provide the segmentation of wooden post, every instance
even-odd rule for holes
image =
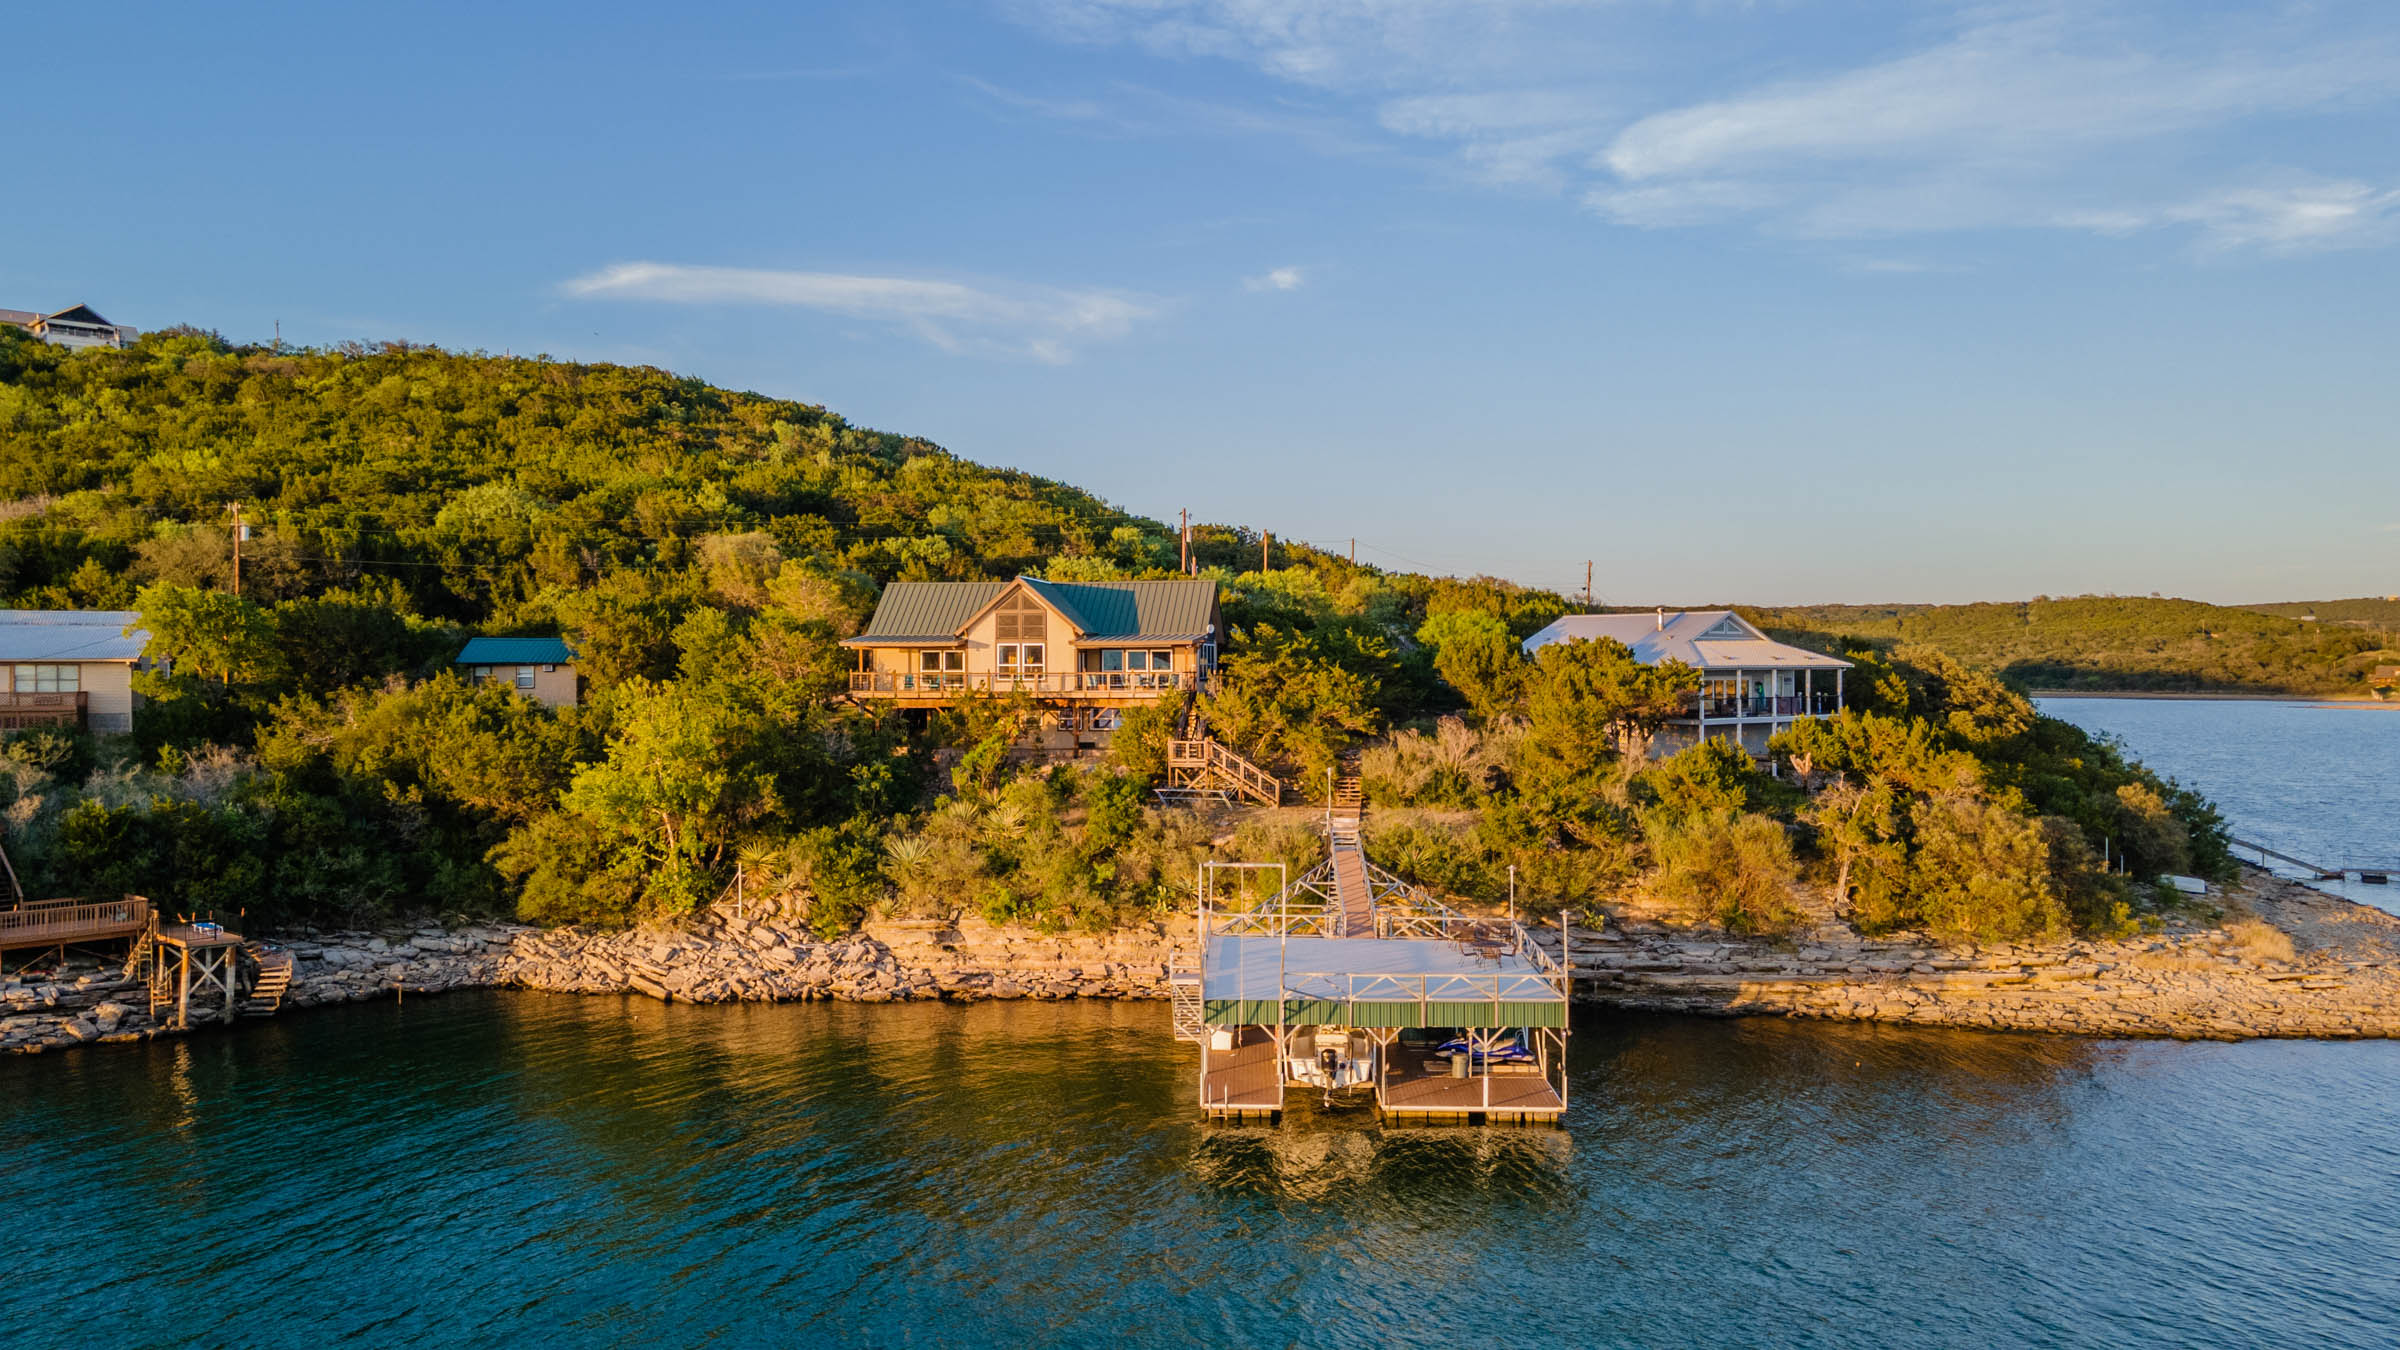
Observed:
[[[225,1021],[228,1026],[232,1025],[238,1014],[238,981],[237,977],[236,948],[228,946],[220,949],[220,973],[225,995]]]
[[[179,1027],[188,1025],[191,977],[191,955],[189,945],[180,946],[181,956],[179,966],[177,1023]]]

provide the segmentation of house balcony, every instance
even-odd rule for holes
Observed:
[[[84,720],[88,694],[83,691],[31,692],[0,693],[0,731],[49,726],[80,726]]]
[[[1186,672],[1095,671],[1006,674],[963,672],[854,672],[849,677],[849,692],[854,696],[934,703],[978,694],[1005,696],[1021,693],[1037,698],[1103,701],[1141,701],[1208,688],[1210,677]]]
[[[1763,697],[1704,697],[1694,700],[1681,720],[1733,721],[1738,720],[1787,720],[1811,716],[1829,716],[1839,711],[1840,700],[1833,692],[1818,692],[1812,695],[1783,695]]]

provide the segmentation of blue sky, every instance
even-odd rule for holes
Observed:
[[[94,305],[116,321],[312,343],[389,338],[647,364],[827,405],[848,417],[1088,487],[1134,510],[1259,525],[1396,565],[1578,588],[1589,557],[1601,598],[1622,603],[1968,600],[2113,590],[2234,601],[2400,592],[2400,8],[2386,3],[1970,3],[1377,0],[965,0],[838,8],[793,6],[41,7],[10,19],[23,85],[0,129],[15,205],[0,226],[0,307]]]

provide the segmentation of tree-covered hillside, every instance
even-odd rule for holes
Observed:
[[[2374,666],[2393,661],[2400,636],[2179,599],[2084,597],[2001,604],[1902,606],[1835,605],[1745,610],[1754,620],[1789,639],[1820,647],[1835,638],[1932,646],[1968,663],[1994,669],[2023,687],[2059,690],[2193,692],[2310,695],[2364,695]]]
[[[2387,634],[2400,635],[2400,596],[2372,596],[2338,600],[2283,602],[2248,605],[2243,607],[2261,613],[2325,624],[2379,630]]]
[[[1178,906],[1202,856],[1302,858],[1317,847],[1306,826],[1256,818],[1235,828],[1150,806],[1168,710],[1130,715],[1107,762],[1051,770],[1012,759],[1024,707],[977,701],[922,725],[846,698],[844,637],[894,579],[1154,577],[1178,563],[1170,529],[1034,475],[981,467],[921,441],[851,427],[825,410],[642,370],[387,347],[285,352],[168,330],[121,350],[64,351],[0,328],[0,586],[12,606],[135,608],[171,669],[136,676],[146,701],[130,737],[0,736],[0,806],[9,850],[34,893],[144,891],[174,910],[247,910],[270,921],[455,910],[607,924],[674,916],[713,901],[740,875],[753,902],[787,903],[830,932],[876,910],[1097,926]],[[1796,922],[1795,895],[1819,888],[1871,927],[1924,927],[1950,938],[2011,937],[2138,922],[2146,874],[2225,866],[2221,826],[2205,802],[2035,710],[1998,681],[1926,647],[1857,650],[1856,710],[1787,737],[1773,777],[1720,743],[1652,765],[1637,747],[1697,684],[1690,669],[1640,666],[1616,643],[1563,644],[1527,661],[1519,642],[1568,608],[1561,597],[1500,582],[1397,574],[1278,544],[1262,565],[1256,532],[1198,528],[1197,563],[1223,586],[1228,631],[1207,725],[1306,794],[1354,754],[1389,817],[1369,846],[1430,885],[1496,902],[1513,866],[1529,903],[1602,907],[1635,890],[1673,898],[1697,919],[1760,932]],[[588,701],[556,711],[450,672],[469,633],[562,633],[576,645]],[[252,530],[233,572],[235,506]]]

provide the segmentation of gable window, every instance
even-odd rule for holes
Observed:
[[[994,641],[1004,643],[1042,642],[1046,640],[1047,612],[1031,594],[1020,591],[1001,603],[995,614]]]
[[[75,664],[18,664],[13,669],[13,690],[20,693],[39,692],[44,693],[77,692],[80,688],[80,666]]]

